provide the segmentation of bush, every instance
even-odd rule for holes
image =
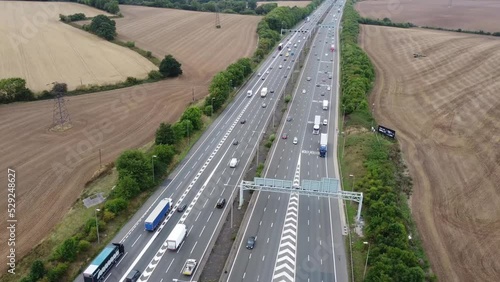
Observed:
[[[134,85],[139,84],[139,80],[137,78],[131,77],[127,77],[125,83],[129,85]]]
[[[150,51],[146,51],[146,57],[151,58],[152,56],[152,52]]]
[[[26,81],[21,78],[8,78],[4,79],[0,79],[0,104],[4,104],[19,101],[28,101],[35,100],[34,94],[31,90],[26,87]]]
[[[78,248],[76,240],[73,238],[69,238],[71,239],[66,239],[62,244],[58,246],[53,254],[53,258],[62,262],[71,262],[75,260],[77,254]]]
[[[291,100],[292,99],[291,95],[286,95],[284,99],[285,104],[286,103],[289,103]]]
[[[103,220],[104,222],[108,222],[114,219],[115,218],[115,214],[113,212],[106,210],[105,210],[103,214]]]
[[[165,123],[162,122],[156,132],[155,144],[158,145],[162,144],[173,145],[176,143],[176,137],[171,124]]]
[[[163,74],[156,70],[153,70],[148,73],[148,78],[154,80],[159,80],[163,78]]]
[[[135,47],[135,42],[132,41],[128,41],[125,43],[126,47],[131,48]]]
[[[96,242],[97,240],[97,230],[95,226],[94,226],[92,227],[91,227],[87,234],[86,240],[90,242]]]
[[[91,244],[89,244],[91,243],[85,240],[80,240],[78,244],[78,253],[82,253],[85,252],[90,249]]]
[[[36,281],[40,279],[44,276],[46,272],[43,262],[40,260],[36,260],[32,263],[30,273],[29,275],[30,277],[33,281]]]
[[[50,282],[56,282],[63,281],[62,277],[63,278],[68,268],[69,267],[67,263],[59,263],[53,268],[48,270],[47,277]]]
[[[117,214],[123,210],[127,208],[128,204],[127,200],[126,200],[122,198],[118,198],[111,200],[107,201],[105,205],[104,206],[105,209],[115,214]]]

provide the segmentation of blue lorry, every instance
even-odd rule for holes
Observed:
[[[169,198],[163,198],[158,204],[145,221],[145,229],[148,231],[154,231],[158,226],[162,220],[168,213],[170,210],[172,204],[172,200]]]
[[[321,134],[320,141],[320,145],[319,149],[320,157],[326,157],[327,147],[328,135],[326,134]]]

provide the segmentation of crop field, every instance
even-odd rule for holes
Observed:
[[[73,126],[69,131],[56,133],[48,130],[52,123],[54,102],[50,100],[6,105],[0,105],[0,143],[2,147],[0,158],[0,170],[5,173],[8,166],[17,170],[17,211],[18,227],[16,231],[17,258],[21,257],[47,235],[79,197],[84,188],[84,184],[99,167],[99,149],[101,149],[103,164],[114,161],[123,150],[142,146],[153,140],[155,132],[161,122],[175,122],[193,99],[200,100],[208,94],[208,84],[215,73],[224,69],[231,63],[242,57],[251,56],[255,50],[257,41],[256,28],[259,17],[249,16],[221,15],[222,29],[217,29],[213,26],[215,15],[207,13],[196,13],[173,10],[138,7],[123,7],[124,19],[117,24],[119,30],[124,31],[124,25],[130,29],[129,39],[160,56],[171,54],[181,62],[184,73],[181,77],[129,88],[78,96],[68,97],[66,104]],[[6,246],[6,230],[0,230],[0,245]],[[7,189],[0,189],[0,198],[6,199]],[[2,252],[0,262],[5,266],[6,254]],[[167,17],[160,23],[155,21],[163,16]],[[0,206],[6,211],[6,204],[4,200]],[[207,22],[210,26],[205,28],[200,22]],[[138,16],[133,24],[133,14]],[[178,16],[187,13],[189,17]]]
[[[180,10],[120,5],[124,18],[116,19],[119,38],[125,41],[135,41],[138,47],[151,51],[154,55],[161,57],[171,53],[182,65],[184,75],[203,83],[211,79],[214,74],[243,56],[248,56],[252,55],[257,45],[256,27],[262,17],[225,14],[220,14],[221,29],[215,29],[215,13],[196,12]]]
[[[477,30],[482,30],[492,32],[500,32],[499,20],[500,1],[484,0],[400,0],[396,1],[392,0],[365,0],[357,3],[356,8],[363,17],[376,18],[382,19],[386,17],[391,19],[394,22],[410,22],[419,26],[429,26],[446,28],[450,29]]]
[[[132,51],[101,39],[96,36],[63,23],[59,21],[59,14],[66,14],[83,13],[87,16],[93,16],[106,13],[88,6],[72,3],[52,2],[48,3],[36,2],[8,2],[0,1],[0,37],[4,39],[0,45],[0,55],[2,62],[0,66],[0,78],[20,77],[26,79],[28,87],[35,91],[50,89],[52,82],[65,82],[71,90],[82,84],[106,84],[125,80],[129,76],[133,77],[144,78],[155,66],[146,59]]]
[[[291,7],[295,6],[300,7],[305,7],[312,1],[260,1],[262,2],[257,2],[257,6],[258,6],[269,3],[277,3],[279,7],[282,6],[286,6]]]
[[[370,98],[378,122],[396,131],[414,183],[411,208],[433,270],[441,281],[497,281],[500,276],[500,149],[500,80],[500,38],[418,29],[402,29],[372,26],[363,26],[360,41],[376,67],[377,81]],[[414,59],[413,54],[425,55]]]

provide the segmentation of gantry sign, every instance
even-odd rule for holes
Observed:
[[[359,220],[362,207],[363,193],[346,191],[339,190],[339,180],[332,178],[323,178],[319,181],[315,180],[302,180],[302,186],[297,183],[290,180],[284,180],[264,178],[254,178],[254,181],[247,181],[243,180],[240,184],[240,191],[239,206],[243,206],[243,190],[251,190],[282,193],[295,193],[299,195],[323,197],[347,200],[358,202],[357,220]]]

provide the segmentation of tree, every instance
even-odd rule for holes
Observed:
[[[157,156],[159,162],[169,165],[172,161],[175,155],[175,148],[171,145],[156,145],[153,150],[153,154]]]
[[[117,213],[123,210],[128,207],[128,202],[124,199],[119,197],[114,199],[113,199],[106,202],[105,207],[105,209],[110,211],[116,214]]]
[[[35,260],[31,266],[30,275],[30,277],[34,280],[32,281],[36,281],[40,279],[44,276],[46,272],[43,262],[40,260]]]
[[[257,5],[257,1],[255,0],[249,0],[248,3],[248,8],[254,10],[256,9]]]
[[[145,154],[140,151],[136,150],[130,150],[123,152],[117,160],[116,165],[117,170],[119,173],[119,178],[122,178],[126,176],[130,176],[137,183],[139,187],[143,190],[151,186],[152,174],[151,160],[147,158]],[[126,184],[130,184],[130,182],[126,182]]]
[[[71,239],[66,239],[56,250],[54,254],[54,257],[62,262],[71,262],[75,260],[76,258],[78,247],[77,241],[73,238],[69,238]]]
[[[125,176],[119,178],[117,185],[115,189],[116,191],[115,193],[121,197],[125,198],[126,199],[131,199],[140,193],[141,190],[139,185],[136,180],[129,175],[125,175]]]
[[[103,15],[98,15],[92,19],[92,21],[89,27],[91,32],[92,32],[101,37],[107,40],[113,40],[116,35],[116,25],[115,21]]]
[[[190,121],[193,127],[193,129],[198,130],[203,126],[202,115],[202,111],[197,107],[191,107],[187,109],[186,109],[181,117],[181,121],[188,120]]]
[[[54,282],[63,281],[62,277],[63,277],[66,272],[68,268],[68,264],[66,263],[58,263],[55,267],[49,270],[47,274],[47,277],[50,282]]]
[[[165,77],[176,77],[182,74],[181,64],[171,55],[168,55],[161,61],[160,65],[159,70],[163,75]]]
[[[0,103],[9,103],[17,101],[29,101],[35,99],[33,92],[26,87],[26,81],[21,78],[9,78],[7,79],[0,79]]]
[[[162,144],[173,145],[176,143],[176,138],[173,130],[171,124],[165,123],[161,123],[159,128],[157,129],[156,133],[155,144],[158,145]]]

